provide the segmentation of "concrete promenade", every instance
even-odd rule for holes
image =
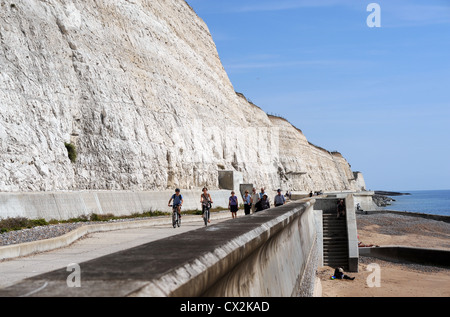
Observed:
[[[27,243],[29,252],[33,254],[0,261],[0,289],[13,285],[25,279],[59,269],[67,268],[69,264],[80,263],[138,246],[147,243],[204,227],[203,219],[198,215],[184,215],[182,219],[182,226],[175,229],[171,226],[170,218],[164,217],[151,220],[116,223],[112,224],[101,224],[101,231],[96,231],[95,225],[90,234],[86,227],[81,231],[88,233],[79,237],[75,234],[75,242],[69,243],[67,237],[62,236],[56,238]],[[211,226],[231,218],[230,212],[226,211],[211,214]],[[58,240],[60,248],[52,249],[53,242],[47,240]],[[33,250],[46,249],[50,251],[34,253]],[[0,247],[0,259],[2,253],[7,247]],[[21,245],[14,245],[8,247],[20,249]],[[3,252],[5,254],[11,252]]]
[[[164,234],[152,232],[156,235],[156,240],[151,241],[150,232],[144,237],[133,238],[134,232],[121,231],[111,236],[111,240],[95,244],[107,255],[101,255],[99,249],[90,255],[80,249],[76,254],[56,255],[62,261],[58,263],[53,257],[53,267],[42,269],[48,273],[32,272],[27,279],[13,278],[3,283],[11,286],[0,289],[0,296],[17,297],[25,296],[64,297],[89,297],[160,296],[164,297],[231,296],[308,296],[313,289],[317,255],[316,230],[313,206],[314,201],[309,202],[294,202],[281,207],[273,208],[251,215],[230,219],[230,214],[225,211],[225,221],[213,221],[214,225],[206,227],[200,223],[199,229],[160,239]],[[17,263],[11,271],[26,267],[23,262],[20,267]],[[120,235],[128,236],[123,243],[118,243]],[[194,225],[185,221],[182,228]],[[93,235],[91,239],[85,239],[86,245],[97,236]],[[116,244],[113,250],[109,250],[110,244]],[[178,231],[169,226],[170,233]],[[73,281],[79,281],[79,285],[73,285]],[[32,263],[28,268],[36,269]],[[2,273],[7,270],[0,267]],[[78,245],[83,246],[82,239]],[[145,233],[144,228],[139,234]]]

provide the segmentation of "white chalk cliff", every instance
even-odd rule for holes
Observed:
[[[270,116],[235,91],[221,63],[217,50],[207,26],[184,0],[0,0],[0,191],[113,190],[156,190],[176,187],[196,189],[205,185],[218,189],[218,170],[235,170],[243,173],[244,182],[273,189],[280,187],[293,190],[360,190],[361,184],[355,180],[349,164],[339,153],[331,153],[310,144],[302,133],[285,120]],[[78,154],[75,163],[69,159],[65,143],[74,143]]]

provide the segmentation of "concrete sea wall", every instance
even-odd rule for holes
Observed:
[[[318,254],[317,233],[315,224],[314,211],[310,202],[293,208],[290,212],[292,214],[281,223],[276,224],[271,228],[274,232],[260,247],[256,248],[252,254],[240,263],[223,277],[204,294],[207,296],[280,296],[284,297],[293,296],[312,296],[314,283],[312,283],[316,266],[317,268]],[[277,225],[281,228],[276,230]]]
[[[450,251],[446,250],[401,246],[396,245],[394,246],[370,247],[359,248],[360,255],[365,256],[378,258],[389,261],[398,262],[410,262],[427,265],[433,265],[445,267],[450,267]]]
[[[11,217],[25,217],[30,219],[65,220],[95,213],[100,215],[105,214],[112,214],[116,216],[132,215],[134,213],[140,213],[152,210],[164,211],[169,212],[168,201],[175,191],[144,191],[140,192],[126,191],[76,191],[74,192],[47,192],[25,193],[0,193],[0,219]],[[184,202],[183,207],[184,210],[192,210],[201,209],[200,200],[201,190],[182,190]],[[230,190],[215,190],[209,191],[214,203],[213,207],[227,207],[230,194]]]
[[[314,200],[307,202],[296,202],[263,211],[252,215],[230,220],[172,237],[156,241],[79,264],[82,271],[82,288],[67,287],[67,272],[65,268],[30,278],[8,288],[0,290],[0,296],[16,296],[32,292],[32,296],[183,296],[310,296],[314,293],[315,273],[318,264],[317,245],[317,234],[313,206]]]

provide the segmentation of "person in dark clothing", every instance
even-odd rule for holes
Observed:
[[[277,194],[274,199],[274,203],[275,207],[277,207],[285,204],[286,202],[286,200],[284,196],[282,195],[281,190],[282,189],[278,189],[277,192]]]
[[[345,200],[341,199],[338,204],[337,207],[337,218],[339,218],[341,216],[345,216],[345,212],[346,208],[344,202],[344,201]]]
[[[243,197],[244,203],[244,211],[245,215],[249,215],[251,210],[252,203],[252,199],[250,195],[249,194],[248,190],[245,190],[245,193]]]
[[[233,190],[231,193],[231,197],[230,195],[229,200],[228,208],[232,214],[232,218],[236,218],[237,216],[237,212],[239,209],[239,205],[237,196],[235,196],[235,192]]]
[[[262,199],[257,202],[255,206],[256,207],[256,211],[254,212],[258,212],[263,210],[268,209],[270,208],[270,204],[266,194],[265,193],[262,197]]]
[[[351,277],[345,274],[343,268],[339,267],[335,269],[334,274],[334,278],[339,279],[343,279],[354,280],[355,278],[356,277]]]

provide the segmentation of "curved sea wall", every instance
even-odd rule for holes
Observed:
[[[241,172],[244,182],[272,189],[281,188],[294,190],[359,190],[362,186],[356,182],[348,162],[339,153],[332,153],[310,144],[302,133],[285,120],[270,116],[235,91],[221,63],[217,50],[207,26],[184,0],[85,1],[69,0],[19,0],[1,2],[0,25],[0,192],[113,190],[151,191],[171,188],[196,189],[206,185],[212,189],[219,189],[218,175],[221,170]],[[76,160],[69,160],[67,146],[70,142],[77,151]]]
[[[0,290],[0,296],[20,296],[25,295],[50,297],[54,296],[65,297],[90,296],[121,297],[125,296],[178,297],[218,296],[222,297],[313,296],[315,284],[315,274],[319,261],[319,250],[315,212],[313,208],[314,200],[297,202],[266,210],[247,216],[218,223],[214,225],[183,233],[104,256],[79,264],[82,271],[82,287],[67,287],[67,269],[63,268],[51,272],[25,279],[15,285]]]

